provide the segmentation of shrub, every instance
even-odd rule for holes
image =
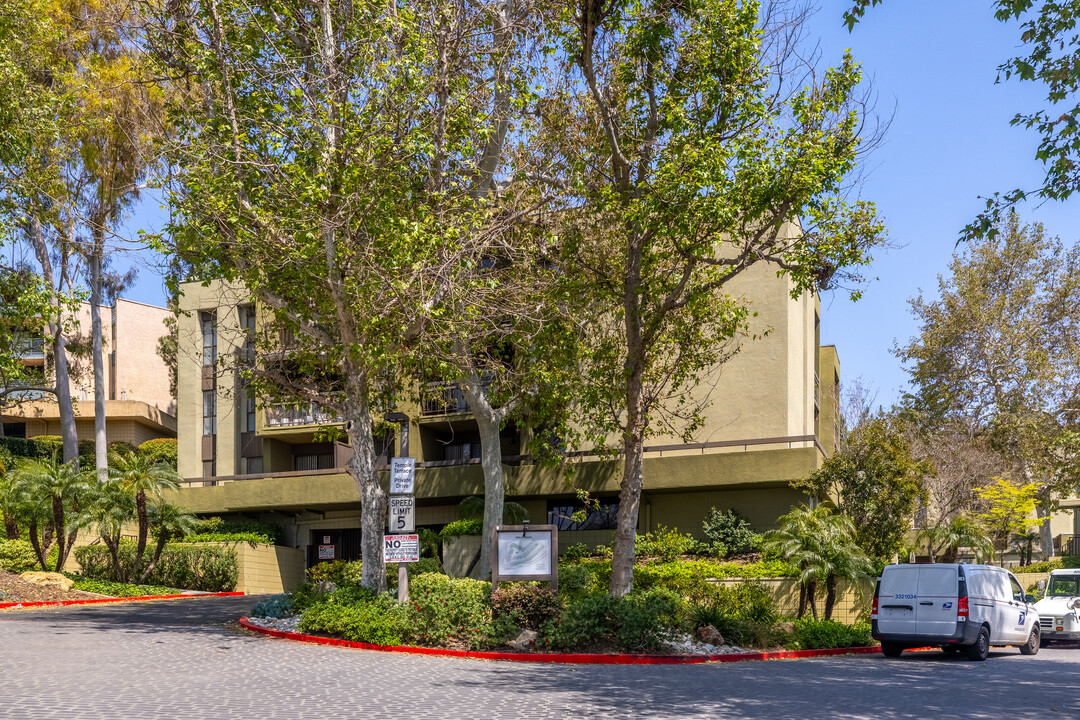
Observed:
[[[176,438],[161,438],[148,440],[139,445],[137,449],[139,453],[154,462],[160,461],[165,463],[174,469],[177,467],[178,455],[178,447]]]
[[[352,641],[370,643],[378,645],[403,645],[409,632],[406,607],[397,605],[392,596],[385,594],[352,604],[343,604],[339,602],[322,602],[314,604],[303,612],[300,623],[300,631],[325,633]]]
[[[438,558],[422,558],[418,561],[413,563],[407,563],[407,569],[410,578],[414,576],[429,573],[442,573],[443,569],[441,563]]]
[[[279,545],[283,544],[284,532],[283,528],[275,524],[257,521],[227,521],[215,516],[198,521],[194,535],[201,536],[232,535],[245,537],[233,538],[250,541],[249,536],[259,536],[263,539],[254,540],[256,542]],[[185,539],[190,543],[196,540]]]
[[[483,531],[483,521],[480,517],[475,519],[458,520],[450,523],[443,527],[439,534],[439,539],[445,542],[450,543],[459,537],[466,536],[481,535]]]
[[[119,440],[108,443],[107,452],[119,454],[132,454],[136,453],[136,448],[132,443],[122,440]]]
[[[559,564],[558,573],[559,595],[569,600],[577,599],[593,593],[596,584],[596,575],[587,567],[583,565],[570,563]]]
[[[168,544],[164,549],[158,564],[147,579],[148,583],[176,588],[216,592],[230,591],[235,588],[238,578],[238,562],[236,552],[231,548],[209,545]],[[86,577],[104,580],[114,580],[110,555],[108,549],[101,545],[89,545],[74,549],[74,553]],[[119,552],[121,566],[130,577],[134,575],[135,542],[126,541],[121,544]],[[143,562],[150,562],[147,556]]]
[[[669,562],[690,552],[697,542],[689,535],[679,533],[677,529],[660,526],[656,532],[635,536],[635,555],[643,557],[657,557]]]
[[[37,562],[37,557],[30,543],[23,540],[0,540],[0,569],[11,570],[20,570],[34,566]]]
[[[417,576],[410,581],[408,611],[411,639],[419,644],[436,646],[455,645],[469,648],[486,645],[499,639],[491,620],[490,593],[490,583],[466,578],[453,579],[441,574],[428,573]]]
[[[259,601],[255,604],[250,612],[250,616],[257,617],[277,618],[279,619],[289,617],[293,614],[292,600],[289,594],[277,594]]]
[[[559,617],[561,606],[558,596],[549,587],[528,583],[514,583],[500,586],[491,596],[491,604],[493,613],[500,617],[504,617],[515,625],[536,630]]]
[[[34,439],[6,437],[0,437],[0,447],[14,457],[22,457],[36,459],[43,459],[48,457],[52,453],[46,451],[46,447],[39,443]]]
[[[1023,573],[1048,573],[1052,570],[1062,568],[1063,566],[1063,558],[1054,558],[1049,560],[1033,563],[1027,566],[1017,568],[1013,568],[1014,572]]]
[[[868,646],[873,644],[870,625],[864,622],[849,626],[834,620],[818,620],[805,618],[795,621],[793,633],[788,645],[792,649],[817,649]]]
[[[1068,569],[1080,568],[1080,555],[1066,555],[1061,558],[1061,567]]]
[[[345,582],[345,571],[348,561],[338,560],[323,562],[318,563],[310,568],[306,570],[307,580],[312,583],[331,582],[339,586]]]
[[[219,533],[199,533],[188,535],[183,538],[183,542],[188,543],[245,542],[252,545],[261,544],[274,544],[272,538],[262,533],[246,532],[241,532],[229,533],[221,532]]]
[[[725,512],[720,512],[712,506],[704,521],[702,527],[703,534],[712,543],[724,546],[728,555],[749,553],[760,545],[761,535],[755,532],[749,522],[736,509],[730,509]]]
[[[676,594],[658,589],[632,592],[625,596],[596,595],[585,597],[570,604],[545,641],[562,649],[578,649],[594,643],[611,644],[628,651],[644,651],[656,649],[678,624],[678,618],[682,603]]]
[[[575,562],[591,555],[591,551],[585,543],[578,543],[565,547],[560,556],[560,560],[566,562]]]

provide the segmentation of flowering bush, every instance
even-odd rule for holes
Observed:
[[[504,617],[515,626],[538,629],[544,624],[558,618],[561,608],[558,596],[549,587],[523,583],[502,585],[492,594],[491,601],[493,613],[499,617]]]

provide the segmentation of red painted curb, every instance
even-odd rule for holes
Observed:
[[[182,594],[157,596],[144,596],[109,598],[99,598],[79,600],[59,601],[46,601],[19,603],[0,603],[0,609],[42,607],[53,607],[94,604],[153,600],[176,599],[207,597],[219,597],[244,596],[245,592],[223,592],[221,593],[207,593],[195,595]]]
[[[465,651],[407,646],[386,646],[275,630],[252,624],[246,616],[238,620],[241,626],[253,631],[273,637],[317,644],[368,650],[438,656],[507,661],[573,664],[643,665],[670,665],[699,664],[711,662],[731,662],[793,659],[848,654],[873,654],[881,652],[879,646],[811,650],[764,652],[717,655],[652,655],[561,653],[521,653]]]

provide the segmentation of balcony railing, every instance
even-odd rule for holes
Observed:
[[[15,350],[16,354],[20,359],[27,360],[40,360],[45,358],[45,342],[43,338],[30,338],[18,341]]]
[[[421,414],[426,416],[452,414],[456,413],[469,412],[470,408],[459,384],[453,383],[443,383],[435,382],[426,384],[424,394],[421,401]]]
[[[343,421],[336,413],[324,409],[312,404],[276,404],[265,408],[266,427],[283,427],[339,423]]]

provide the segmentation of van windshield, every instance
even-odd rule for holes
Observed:
[[[1050,597],[1055,596],[1063,596],[1067,597],[1080,596],[1080,591],[1078,591],[1078,582],[1080,582],[1080,577],[1076,576],[1068,577],[1060,577],[1052,576],[1046,596]]]

